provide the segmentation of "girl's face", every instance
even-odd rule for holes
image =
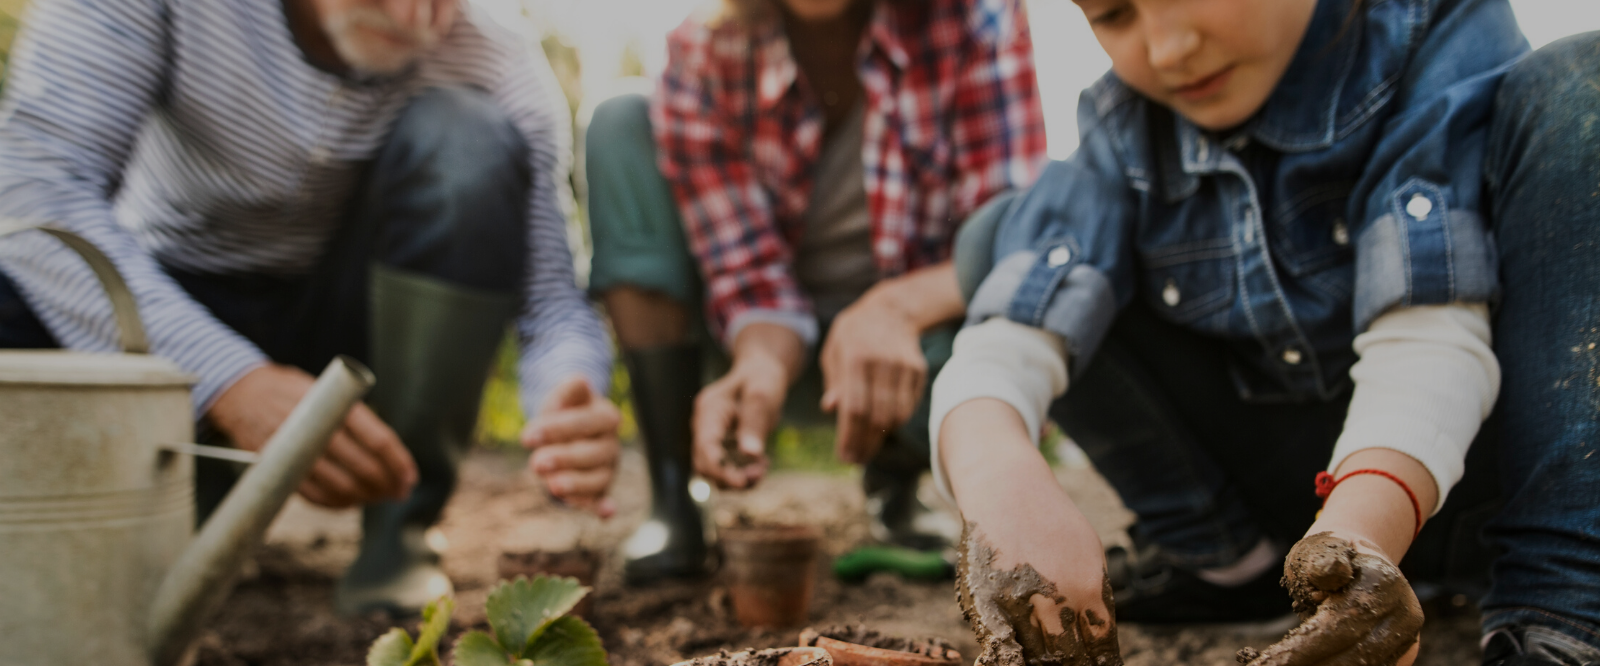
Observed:
[[[1239,125],[1261,108],[1290,64],[1311,19],[1317,0],[1075,0],[1090,22],[1092,30],[1108,55],[1119,78],[1143,95],[1178,112],[1197,125],[1210,130],[1225,130]]]

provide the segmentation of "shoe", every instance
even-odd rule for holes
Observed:
[[[410,452],[418,467],[418,482],[407,499],[364,506],[361,551],[336,588],[335,605],[340,612],[359,614],[378,609],[400,618],[418,614],[426,604],[451,591],[449,581],[438,565],[439,557],[422,536],[437,521],[455,486],[458,461],[470,444],[481,396],[492,362],[517,306],[517,296],[464,288],[423,275],[375,265],[371,275],[371,365],[377,380],[368,402],[380,418],[393,429]]]
[[[652,494],[651,516],[623,542],[624,576],[627,585],[644,585],[668,579],[695,579],[708,574],[704,520],[688,489],[693,475],[691,422],[694,398],[700,387],[700,350],[695,344],[625,352],[624,360],[629,372],[634,409],[645,447]]]
[[[950,547],[959,536],[961,525],[950,516],[932,510],[921,501],[917,495],[923,467],[916,464],[885,464],[890,460],[901,458],[894,449],[899,446],[899,437],[893,437],[884,444],[884,451],[864,468],[863,481],[871,537],[882,543],[920,551],[939,551]]]
[[[1600,648],[1584,644],[1561,633],[1535,625],[1523,627],[1507,627],[1494,630],[1484,636],[1481,643],[1484,653],[1483,666],[1600,666]]]
[[[1288,593],[1279,585],[1279,568],[1271,567],[1243,585],[1224,587],[1207,582],[1192,571],[1175,566],[1162,557],[1159,547],[1142,547],[1136,558],[1119,545],[1106,550],[1107,570],[1113,589],[1116,621],[1121,622],[1158,624],[1181,623],[1249,623],[1276,620],[1292,613],[1292,605]]]

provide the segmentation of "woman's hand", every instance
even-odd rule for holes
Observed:
[[[335,431],[324,453],[315,463],[296,491],[311,503],[330,508],[340,508],[405,497],[417,480],[418,473],[413,459],[396,434],[366,405],[358,402],[348,411],[341,428]],[[219,396],[207,413],[208,419],[240,449],[259,452],[310,388],[316,379],[299,368],[269,363],[248,372]]]
[[[928,328],[962,316],[964,308],[952,263],[946,262],[879,283],[835,318],[819,357],[825,385],[820,409],[837,415],[836,453],[842,461],[861,465],[875,458],[887,433],[907,422],[924,396],[928,369],[919,338]]]
[[[764,450],[766,437],[776,425],[790,384],[798,373],[804,358],[804,342],[793,331],[775,324],[759,322],[744,327],[733,344],[733,365],[726,375],[703,388],[696,398],[693,420],[693,458],[697,473],[724,488],[749,488],[763,477],[768,465]]]
[[[837,414],[836,452],[841,462],[864,464],[875,457],[887,433],[908,421],[922,398],[927,380],[927,364],[920,346],[921,331],[905,312],[880,300],[863,297],[839,314],[833,322],[819,359],[825,388],[821,403],[822,411]]]
[[[607,495],[613,480],[620,452],[617,430],[620,423],[620,412],[609,400],[595,393],[585,378],[575,375],[556,387],[537,416],[528,422],[521,434],[522,445],[533,451],[528,463],[531,471],[543,479],[551,495],[569,505],[589,510],[604,518],[615,514],[615,505]]]
[[[958,549],[957,595],[965,616],[981,644],[978,666],[1120,666],[1112,599],[1101,544],[1092,527],[1059,486],[1042,456],[1034,449],[1019,415],[1011,406],[994,399],[977,399],[956,406],[941,425],[939,454],[967,526]]]
[[[1250,666],[1327,666],[1381,664],[1410,665],[1415,659],[1424,618],[1417,598],[1397,567],[1381,555],[1367,551],[1328,531],[1304,537],[1291,551],[1285,565],[1284,580],[1303,622],[1283,639],[1260,652],[1247,648],[1239,653],[1239,661]]]

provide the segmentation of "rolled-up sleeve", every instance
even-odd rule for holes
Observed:
[[[1050,164],[1031,189],[1015,203],[995,234],[993,267],[973,297],[968,310],[969,324],[999,316],[1063,336],[1076,373],[1092,357],[1121,307],[1132,299],[1134,281],[1131,245],[1134,193],[1124,175],[1108,132],[1101,129],[1091,92],[1085,92],[1079,110],[1082,141],[1078,150],[1066,160]]]
[[[1498,294],[1496,253],[1482,212],[1482,164],[1493,99],[1504,71],[1527,50],[1505,2],[1483,1],[1458,3],[1440,17],[1397,85],[1396,112],[1392,115],[1356,189],[1354,202],[1361,225],[1356,237],[1355,331],[1365,331],[1378,316],[1391,309],[1429,304],[1489,302]]]

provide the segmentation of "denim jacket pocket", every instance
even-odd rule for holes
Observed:
[[[1226,322],[1207,317],[1230,308],[1235,296],[1235,250],[1230,238],[1186,242],[1143,251],[1144,279],[1141,287],[1142,295],[1156,311],[1175,322],[1190,324],[1211,332],[1226,332]]]

